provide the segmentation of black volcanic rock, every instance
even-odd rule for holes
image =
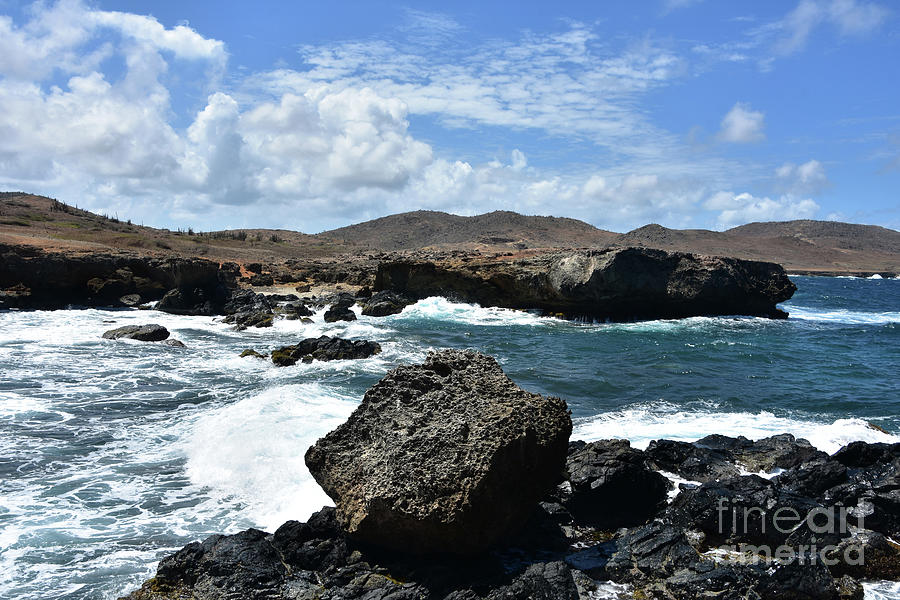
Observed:
[[[718,257],[711,257],[642,248],[625,248],[593,251],[572,251],[541,255],[522,260],[440,261],[403,260],[379,264],[375,282],[375,290],[390,290],[418,298],[438,295],[481,305],[543,310],[568,316],[618,320],[676,318],[704,315],[748,315],[781,318],[788,316],[775,305],[790,298],[797,288],[777,264]]]
[[[649,467],[644,453],[631,447],[627,440],[612,439],[589,443],[570,453],[567,459],[566,469],[572,492],[568,507],[576,519],[607,529],[637,525],[647,521],[664,505],[670,484],[666,478]]]
[[[187,314],[216,314],[235,285],[234,273],[227,268],[229,262],[221,266],[208,260],[189,258],[172,258],[164,259],[125,254],[110,254],[98,253],[79,255],[48,252],[32,247],[0,244],[0,299],[5,307],[56,309],[72,305],[107,306],[122,306],[121,298],[138,294],[141,302],[159,300],[169,291],[177,290],[163,306],[172,306],[172,312],[183,311]]]
[[[363,359],[381,353],[381,346],[376,342],[361,340],[347,340],[343,338],[324,336],[317,338],[306,338],[297,344],[283,347],[272,351],[272,362],[279,366],[291,366],[300,361],[309,362],[316,360],[326,361],[337,360]]]
[[[471,351],[448,350],[430,353],[424,364],[396,368],[370,389],[349,419],[306,451],[306,462],[315,479],[336,502],[341,526],[357,540],[408,552],[468,554],[484,551],[524,522],[539,500],[561,477],[572,423],[564,401],[524,391],[508,379],[494,359]]]
[[[142,341],[159,341],[166,340],[170,334],[166,328],[157,324],[148,324],[146,325],[133,325],[125,326],[104,332],[102,337],[106,339],[132,339]]]
[[[386,316],[400,313],[408,305],[412,303],[412,301],[401,295],[388,290],[383,290],[372,295],[363,305],[362,314],[369,316]]]

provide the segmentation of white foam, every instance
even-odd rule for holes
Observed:
[[[868,277],[868,279],[873,280],[880,280],[884,278],[879,274],[876,273]]]
[[[832,454],[851,441],[884,442],[900,442],[900,436],[883,433],[875,429],[862,419],[840,419],[831,423],[778,416],[766,411],[756,413],[746,412],[718,412],[714,410],[689,410],[664,402],[656,402],[605,413],[592,418],[583,420],[576,424],[573,439],[593,440],[615,438],[629,439],[634,447],[645,449],[650,441],[657,439],[692,441],[713,433],[736,437],[741,435],[754,440],[781,433],[789,433],[808,440],[819,449]]]
[[[609,581],[595,581],[596,585],[596,589],[588,596],[593,600],[615,600],[628,599],[633,597],[631,584],[620,584]]]
[[[450,301],[442,297],[429,297],[404,308],[400,314],[385,318],[391,320],[404,319],[428,319],[442,321],[446,321],[483,326],[502,326],[515,325],[534,326],[559,324],[564,322],[551,317],[544,317],[525,311],[493,307],[482,307],[476,304],[459,303]]]
[[[659,473],[668,479],[672,483],[672,487],[668,492],[668,502],[672,502],[679,494],[681,490],[679,486],[682,484],[701,485],[701,482],[687,479],[673,473],[665,471],[659,471]]]
[[[843,309],[831,310],[822,310],[796,306],[784,306],[790,315],[790,319],[860,325],[881,325],[893,323],[900,323],[900,312],[889,311],[883,312],[852,311]]]
[[[317,439],[345,420],[357,405],[356,399],[338,394],[318,384],[296,384],[273,388],[202,415],[190,433],[186,449],[188,456],[187,473],[193,483],[210,488],[214,496],[229,500],[234,499],[245,505],[244,512],[257,526],[272,530],[288,519],[306,520],[312,512],[332,503],[308,472],[304,462],[304,453]]]
[[[879,582],[863,582],[864,594],[865,600],[897,600],[900,596],[900,582],[881,581]]]

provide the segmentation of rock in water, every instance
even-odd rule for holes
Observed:
[[[620,320],[675,318],[708,315],[747,315],[783,318],[788,315],[775,306],[790,298],[797,288],[778,264],[721,257],[712,257],[643,248],[612,248],[603,250],[567,251],[508,261],[493,259],[433,262],[411,259],[379,263],[375,281],[375,290],[390,290],[415,298],[445,296],[461,301],[508,308],[537,309],[573,317]]]
[[[386,316],[400,313],[408,305],[413,302],[401,295],[391,291],[385,290],[372,295],[363,305],[362,314],[368,316]]]
[[[346,532],[361,541],[408,552],[469,554],[484,551],[522,523],[536,507],[538,500],[562,478],[572,424],[565,401],[524,391],[505,375],[495,359],[472,351],[445,350],[430,353],[423,365],[397,367],[371,388],[349,419],[306,451],[306,463],[316,480],[336,502],[339,520]]]
[[[272,355],[272,362],[279,366],[290,366],[295,364],[299,361],[308,362],[315,360],[327,361],[336,360],[362,359],[372,356],[381,352],[381,346],[376,342],[365,340],[350,340],[322,335],[318,338],[306,338],[297,344],[273,350]]]
[[[142,341],[162,341],[169,337],[170,333],[165,327],[157,324],[150,324],[146,325],[130,325],[107,331],[101,336],[106,339],[132,339]]]

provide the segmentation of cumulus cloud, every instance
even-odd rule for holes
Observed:
[[[306,67],[226,79],[228,55],[225,45],[183,25],[168,28],[152,17],[94,9],[75,0],[36,5],[23,25],[0,16],[0,178],[7,187],[51,193],[97,210],[123,213],[150,224],[204,227],[277,226],[313,231],[418,207],[472,214],[498,209],[579,217],[610,229],[627,230],[654,220],[681,227],[709,218],[711,209],[724,222],[757,217],[773,203],[786,214],[809,209],[808,202],[791,198],[741,200],[713,210],[703,204],[712,190],[729,187],[737,166],[722,159],[689,155],[677,137],[657,127],[639,107],[644,95],[680,76],[684,61],[671,51],[644,40],[619,49],[578,23],[553,34],[524,33],[519,40],[497,40],[447,56],[415,38],[423,30],[451,38],[460,32],[458,24],[439,15],[409,11],[406,27],[413,37],[411,45],[372,40],[301,49]],[[448,128],[537,132],[545,138],[560,137],[604,156],[603,166],[579,167],[582,171],[548,168],[540,151],[517,147],[496,159],[457,160],[414,136],[409,120],[426,117]],[[763,139],[764,115],[738,102],[723,120],[719,139],[732,143]],[[821,183],[815,161],[787,169],[783,178],[811,188]],[[189,80],[191,96],[208,99],[188,111],[172,100],[174,80]]]
[[[818,161],[814,159],[802,164],[786,163],[775,170],[777,181],[777,186],[781,191],[797,195],[815,195],[828,188],[830,184],[824,166]]]
[[[798,199],[790,195],[786,195],[776,199],[765,197],[760,198],[748,193],[736,194],[724,191],[715,193],[704,202],[704,207],[709,210],[718,212],[716,224],[719,229],[727,229],[747,222],[766,221],[778,221],[813,218],[819,210],[819,205],[810,199]]]
[[[718,140],[733,143],[743,143],[756,142],[765,139],[764,128],[764,116],[762,112],[752,110],[748,104],[737,102],[721,121],[721,128],[717,135]]]

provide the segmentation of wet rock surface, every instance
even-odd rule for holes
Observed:
[[[414,302],[405,296],[388,290],[383,290],[372,295],[363,303],[362,314],[369,316],[387,316],[400,313],[408,305]]]
[[[381,352],[381,346],[376,342],[364,340],[350,340],[322,335],[318,338],[306,338],[297,344],[283,347],[272,351],[272,361],[278,366],[290,366],[300,362],[311,362],[315,360],[327,361],[334,360],[347,360],[368,358]]]
[[[105,339],[131,339],[141,341],[148,341],[152,342],[166,340],[170,334],[166,328],[157,324],[148,324],[146,325],[129,325],[106,331],[101,335]]]

